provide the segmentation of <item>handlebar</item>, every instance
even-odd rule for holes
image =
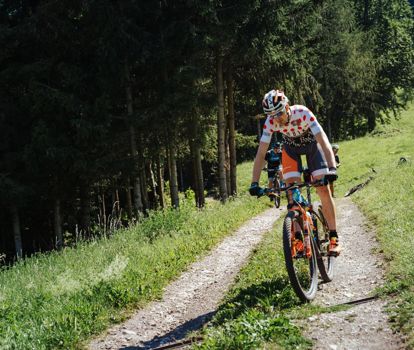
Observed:
[[[279,190],[282,191],[286,192],[293,189],[297,189],[305,187],[313,187],[326,186],[327,184],[326,180],[323,177],[322,179],[310,182],[306,182],[298,184],[296,183],[286,187],[280,187]],[[264,195],[268,195],[270,193],[274,192],[274,188],[262,188],[263,191],[256,197],[260,197]]]

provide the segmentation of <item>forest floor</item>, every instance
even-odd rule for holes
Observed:
[[[184,339],[188,333],[203,326],[214,314],[223,297],[233,283],[234,279],[264,235],[283,212],[279,209],[272,208],[250,220],[232,235],[228,237],[208,255],[195,263],[179,278],[166,288],[162,300],[152,303],[136,313],[124,323],[111,328],[102,336],[93,340],[89,345],[89,349],[121,349],[136,350],[153,349]],[[360,300],[372,296],[375,288],[383,285],[383,263],[375,237],[375,231],[367,225],[365,219],[354,203],[349,199],[336,199],[338,214],[338,226],[343,252],[335,263],[335,276],[333,282],[321,285],[314,303],[324,306],[328,306]],[[376,349],[404,349],[403,340],[393,333],[387,320],[387,315],[384,310],[387,302],[381,299],[373,299],[355,305],[344,310],[314,315],[305,320],[295,321],[304,331],[304,335],[315,342],[315,349],[339,350]]]

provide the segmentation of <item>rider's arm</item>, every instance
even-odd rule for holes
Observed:
[[[336,164],[332,148],[327,136],[322,127],[317,120],[314,114],[307,108],[306,108],[305,112],[307,117],[309,118],[310,124],[309,126],[311,131],[315,137],[316,140],[320,145],[325,156],[326,160],[328,164],[328,168],[336,167]]]
[[[261,169],[264,167],[265,159],[265,155],[267,151],[269,143],[268,143],[261,141],[258,148],[256,156],[254,161],[252,177],[252,182],[259,182],[261,173]]]
[[[314,135],[317,142],[318,142],[322,149],[328,164],[328,168],[335,167],[336,167],[336,165],[334,155],[329,141],[327,136],[323,130],[324,129],[320,129],[320,132],[315,135]]]

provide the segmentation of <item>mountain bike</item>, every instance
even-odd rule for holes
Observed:
[[[308,302],[315,298],[319,281],[318,278],[318,269],[323,282],[330,282],[334,274],[334,261],[335,257],[329,255],[329,231],[328,226],[323,214],[321,205],[317,203],[312,203],[311,192],[311,188],[326,185],[322,179],[314,182],[306,181],[301,184],[295,184],[279,189],[287,194],[291,190],[294,204],[289,210],[284,219],[283,228],[283,247],[286,267],[291,284],[296,294],[302,302]],[[306,188],[306,200],[300,193],[299,188]],[[272,189],[265,189],[264,193],[272,192]]]
[[[281,180],[279,174],[279,170],[277,169],[273,178],[272,183],[273,187],[268,191],[267,195],[271,198],[274,203],[275,207],[278,208],[280,207],[281,199],[281,189],[280,191],[281,185]],[[266,171],[269,169],[265,168],[262,170]]]

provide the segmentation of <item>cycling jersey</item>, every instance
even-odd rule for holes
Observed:
[[[268,169],[271,170],[279,170],[281,163],[282,154],[278,152],[276,152],[272,149],[266,152],[265,159],[268,163]]]
[[[321,132],[322,129],[315,116],[306,106],[300,105],[289,106],[291,113],[289,122],[283,125],[278,125],[271,116],[268,116],[263,127],[263,133],[261,138],[261,142],[270,143],[273,132],[278,132],[282,133],[283,142],[288,145],[295,147],[301,147],[316,141],[314,136]]]

